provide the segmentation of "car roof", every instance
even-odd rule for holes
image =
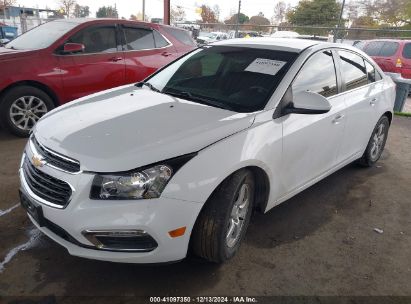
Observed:
[[[265,49],[286,51],[293,52],[300,52],[309,47],[323,43],[324,42],[305,39],[289,38],[283,38],[261,37],[254,37],[252,38],[248,38],[232,39],[214,43],[212,45],[242,46],[245,47],[258,48]]]
[[[150,26],[156,28],[160,27],[167,28],[172,28],[177,30],[186,31],[188,31],[185,29],[176,27],[169,25],[162,24],[156,23],[152,23],[144,21],[136,20],[117,19],[115,18],[72,18],[68,19],[58,19],[52,22],[68,22],[80,24],[87,23],[114,22],[124,24],[136,24]]]

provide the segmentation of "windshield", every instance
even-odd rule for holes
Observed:
[[[263,109],[274,91],[292,63],[298,55],[297,53],[253,48],[226,46],[212,46],[198,49],[178,60],[152,76],[148,81],[151,85],[163,93],[172,95],[193,101],[238,112],[252,112]]]
[[[46,23],[34,28],[19,36],[15,39],[7,44],[6,48],[21,50],[25,50],[40,49],[48,47],[58,39],[72,29],[78,25],[78,23],[70,22],[64,22],[61,21],[57,22],[50,22]]]

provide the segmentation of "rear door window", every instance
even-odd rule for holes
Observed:
[[[369,43],[365,46],[364,51],[366,53],[370,56],[379,56],[380,51],[384,44],[384,42],[382,41],[374,41]]]
[[[138,50],[153,49],[155,48],[155,44],[154,40],[153,31],[149,29],[130,27],[124,27],[123,29],[124,33],[125,45],[126,50]]]
[[[302,91],[309,91],[314,92],[326,97],[329,97],[337,94],[337,85],[335,67],[333,57],[331,51],[325,51],[314,54],[304,65],[294,82],[292,86],[293,93],[294,95]]]
[[[345,82],[345,90],[351,90],[368,84],[368,78],[363,58],[360,56],[351,52],[345,51],[338,51],[340,58],[341,66],[341,70],[342,76]]]
[[[386,57],[390,57],[394,55],[397,51],[399,46],[399,43],[395,42],[385,42],[380,51],[379,56]]]
[[[411,59],[411,43],[406,43],[404,46],[403,53],[403,57],[409,59]]]

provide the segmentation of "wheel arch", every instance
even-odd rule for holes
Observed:
[[[0,94],[0,99],[9,91],[14,88],[21,86],[31,86],[41,90],[47,94],[48,95],[49,95],[52,100],[55,107],[59,106],[60,105],[60,101],[56,93],[48,86],[38,81],[30,80],[22,80],[11,84],[2,90]]]
[[[204,207],[216,191],[218,191],[222,183],[233,175],[239,171],[246,169],[251,171],[253,175],[255,182],[254,210],[261,213],[264,213],[268,202],[270,191],[270,182],[269,177],[266,171],[262,168],[258,166],[254,165],[248,165],[237,169],[233,171],[229,174],[222,180],[220,182],[214,189],[208,197],[204,204],[202,208]]]
[[[388,111],[386,112],[381,116],[387,116],[387,117],[389,121],[390,126],[393,118],[393,116],[392,112]]]

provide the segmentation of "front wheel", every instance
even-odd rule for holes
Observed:
[[[226,179],[216,190],[209,199],[201,212],[193,230],[191,243],[194,254],[212,262],[221,263],[233,257],[238,250],[246,232],[251,216],[253,208],[255,188],[253,175],[251,171],[246,169],[242,169]]]
[[[359,161],[360,164],[369,167],[373,166],[379,159],[384,149],[388,134],[388,130],[390,125],[388,117],[384,115],[380,118],[375,127],[372,134],[365,151],[362,157]]]
[[[0,116],[3,127],[13,134],[22,137],[27,137],[30,131],[38,120],[49,111],[54,108],[54,104],[48,94],[38,88],[30,86],[19,86],[9,90],[4,94],[0,104]]]

